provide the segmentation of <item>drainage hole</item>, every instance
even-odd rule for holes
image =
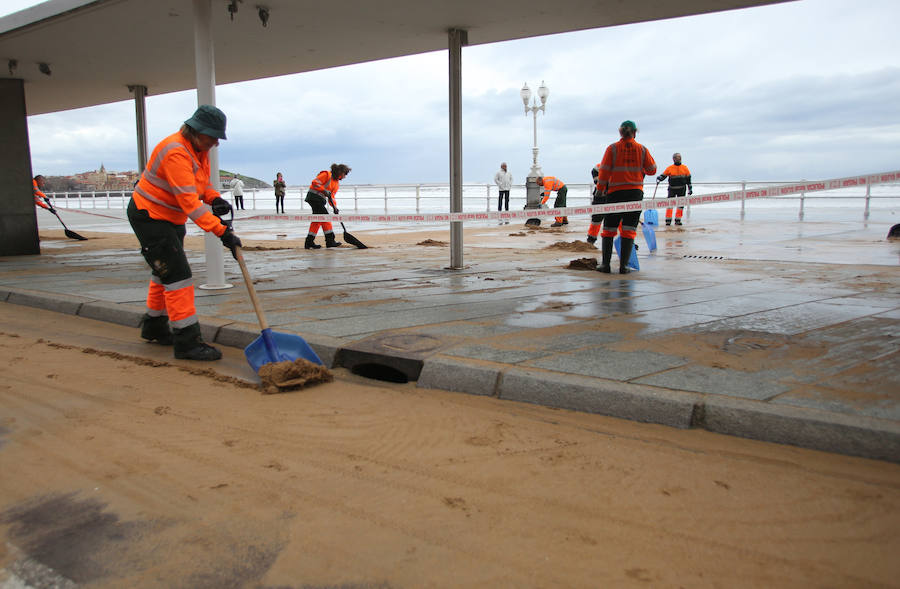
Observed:
[[[408,383],[409,379],[405,373],[389,366],[375,363],[362,363],[352,367],[351,372],[357,375],[381,381],[397,383]]]

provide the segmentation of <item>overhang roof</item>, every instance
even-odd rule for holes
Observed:
[[[347,0],[332,2],[301,0],[240,0],[233,21],[228,13],[229,0],[212,0],[212,21],[217,85],[447,49],[447,29],[456,28],[468,30],[468,45],[475,45],[776,3],[783,0],[655,0],[636,2],[613,0]],[[193,2],[189,0],[52,0],[0,19],[0,75],[24,79],[27,113],[34,115],[131,99],[128,85],[147,85],[149,96],[195,88]],[[257,6],[269,8],[268,26],[262,27]],[[48,63],[51,75],[39,73],[39,63]],[[17,66],[9,73],[9,60],[16,60]]]

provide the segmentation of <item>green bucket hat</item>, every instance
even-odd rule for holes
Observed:
[[[621,128],[631,129],[632,133],[637,131],[636,125],[633,121],[629,120],[625,120],[625,121],[621,123],[620,128]]]
[[[198,133],[218,138],[223,140],[227,139],[225,131],[226,129],[226,115],[221,110],[214,106],[210,105],[201,105],[188,120],[183,122]]]

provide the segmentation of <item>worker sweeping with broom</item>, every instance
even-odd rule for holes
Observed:
[[[332,207],[334,214],[338,214],[339,210],[336,205],[335,196],[339,188],[339,182],[345,178],[352,169],[347,165],[333,163],[329,170],[320,171],[311,183],[305,201],[309,203],[314,214],[328,214],[326,203]],[[331,222],[311,222],[309,228],[307,237],[304,245],[305,249],[318,249],[322,247],[314,242],[320,226],[324,233],[327,248],[340,246],[341,242],[336,241]]]
[[[220,109],[210,105],[201,105],[181,127],[179,131],[165,138],[155,147],[129,202],[127,216],[141,247],[141,253],[152,269],[147,298],[147,310],[141,322],[141,338],[164,345],[174,345],[174,358],[207,361],[221,359],[221,352],[203,341],[194,302],[194,289],[191,270],[184,250],[185,222],[189,218],[199,227],[220,237],[223,244],[236,256],[235,249],[243,244],[234,231],[219,218],[231,211],[231,207],[210,184],[209,150],[225,138],[226,116]]]

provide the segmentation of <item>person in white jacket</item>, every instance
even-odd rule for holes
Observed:
[[[244,183],[239,177],[235,176],[231,181],[229,186],[230,186],[235,203],[235,209],[244,210],[243,193]]]
[[[499,190],[498,211],[504,210],[504,201],[505,203],[505,210],[509,211],[509,197],[511,186],[513,182],[513,177],[507,170],[507,163],[503,162],[500,167],[501,169],[495,174],[494,181]]]

